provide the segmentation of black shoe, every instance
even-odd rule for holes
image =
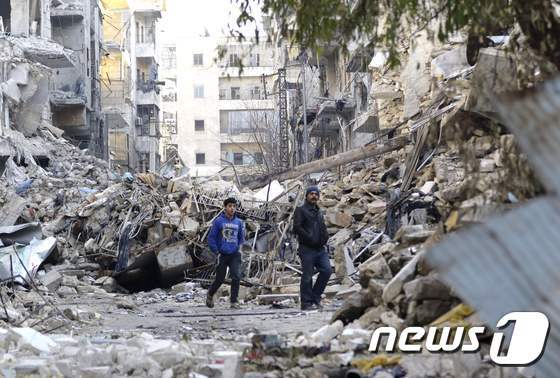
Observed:
[[[237,302],[233,302],[230,304],[230,308],[233,309],[241,309],[241,305]]]
[[[317,308],[317,306],[313,303],[309,303],[305,304],[302,304],[301,306],[301,310],[304,311],[309,311],[316,310]]]
[[[214,303],[213,296],[212,296],[208,294],[207,293],[206,302],[206,306],[210,308],[212,308],[214,307]]]
[[[316,302],[315,304],[314,302],[315,307],[320,310],[323,310],[324,308],[320,303]]]

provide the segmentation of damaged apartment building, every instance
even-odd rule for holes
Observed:
[[[337,44],[326,44],[316,51],[304,51],[292,47],[288,48],[286,41],[279,37],[275,37],[275,45],[278,58],[276,64],[278,69],[285,72],[285,84],[281,84],[282,78],[281,74],[275,84],[280,95],[285,87],[286,106],[278,106],[279,116],[283,120],[280,127],[288,127],[290,138],[290,164],[295,165],[347,151],[372,141],[379,133],[379,122],[376,116],[376,101],[369,95],[372,87],[371,56],[356,44],[351,44],[346,53]],[[274,36],[274,21],[267,23],[270,34]]]
[[[159,60],[157,36],[158,21],[165,6],[162,1],[104,0],[106,22],[103,31],[106,52],[101,65],[102,105],[108,121],[110,158],[112,166],[127,171],[147,172],[159,169],[161,162],[160,152],[161,122],[162,117],[160,87],[164,83],[158,80]]]
[[[49,127],[53,133],[59,137],[63,135],[79,147],[100,158],[107,158],[107,131],[101,112],[99,97],[99,62],[101,43],[101,10],[96,0],[21,0],[2,1],[0,8],[2,53],[0,70],[3,96],[2,109],[4,127],[12,126],[27,136],[34,135],[38,127]]]

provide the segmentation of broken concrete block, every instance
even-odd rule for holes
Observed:
[[[370,307],[374,305],[374,302],[370,295],[368,289],[362,289],[349,297],[344,303],[341,308],[336,311],[333,316],[332,321],[338,320],[342,320],[346,324],[347,324],[357,319]]]
[[[456,76],[470,66],[467,60],[466,45],[463,45],[443,53],[435,58],[431,62],[431,75],[436,78],[443,79]]]
[[[320,328],[311,335],[311,339],[316,342],[323,344],[328,342],[338,336],[344,330],[344,324],[341,320],[337,320],[331,324],[328,324]]]
[[[0,84],[0,90],[1,88],[3,94],[11,101],[16,104],[20,104],[19,103],[21,99],[21,93],[19,88],[15,80],[11,79],[7,80],[7,81]]]
[[[68,275],[65,274],[63,277],[62,283],[64,286],[73,287],[77,287],[81,285],[81,283],[77,277]]]
[[[428,181],[424,183],[424,184],[419,190],[422,194],[427,195],[433,193],[436,186],[436,185],[435,181]]]
[[[384,306],[380,305],[381,306],[372,307],[367,310],[358,320],[359,324],[363,327],[367,327],[373,324],[379,324],[381,321],[381,317],[380,319],[381,314],[385,312],[386,310]]]
[[[492,159],[482,159],[478,162],[480,163],[479,167],[479,171],[483,173],[493,172],[496,168],[496,162]]]
[[[157,260],[161,273],[163,281],[171,281],[182,276],[185,269],[192,267],[193,261],[191,257],[187,252],[187,242],[182,241],[166,247],[161,250],[157,254]]]
[[[381,253],[377,253],[371,257],[360,265],[359,269],[360,275],[360,283],[364,282],[365,286],[373,278],[390,280],[393,276],[389,267],[385,259]]]
[[[326,213],[326,221],[328,224],[336,226],[342,228],[346,228],[352,225],[353,218],[350,213],[338,208],[329,208]]]
[[[15,327],[9,330],[12,338],[16,341],[20,348],[24,349],[29,350],[35,353],[48,353],[52,352],[57,348],[57,344],[53,340],[46,336],[31,328],[25,327],[21,328]]]
[[[21,63],[14,66],[10,71],[8,75],[8,79],[14,80],[16,84],[21,85],[27,85],[29,82],[29,64],[27,63]]]
[[[0,209],[0,226],[11,226],[15,224],[18,219],[21,215],[26,206],[27,202],[23,198],[12,192],[6,196],[6,201]]]
[[[49,291],[56,291],[62,283],[63,282],[63,278],[61,274],[54,270],[52,270],[40,278],[41,283],[46,287],[47,287]]]
[[[353,231],[349,229],[345,228],[337,231],[334,235],[329,238],[328,244],[332,247],[336,247],[344,243],[348,240],[349,240],[353,233]]]
[[[405,225],[400,228],[397,232],[394,239],[405,245],[414,244],[418,244],[423,242],[435,233],[435,231],[430,229],[425,225]]]
[[[79,294],[78,293],[77,291],[74,287],[62,286],[58,288],[56,292],[62,297]]]
[[[221,377],[226,378],[242,378],[241,363],[242,353],[235,351],[216,351],[212,353],[213,366],[216,366],[221,372]]]
[[[335,296],[336,299],[345,299],[360,291],[361,289],[361,285],[359,284],[354,284],[353,286],[346,288],[344,288],[337,292]]]
[[[117,283],[115,279],[111,277],[107,276],[103,276],[94,281],[95,286],[96,285],[100,285],[107,292],[113,292],[115,291],[117,287]]]
[[[448,300],[451,294],[451,290],[444,284],[442,282],[431,276],[427,276],[423,277],[420,277],[406,283],[403,287],[406,297],[413,300],[437,299],[444,300]]]
[[[390,311],[385,311],[387,312],[383,312],[380,316],[380,319],[381,323],[399,330],[404,326],[404,321],[397,316],[394,312]]]
[[[96,244],[95,239],[91,238],[89,239],[88,239],[84,245],[84,248],[86,252],[94,252],[96,247]]]
[[[382,296],[384,303],[388,304],[397,297],[400,293],[405,283],[411,280],[414,276],[418,262],[423,254],[424,253],[419,253],[406,265],[398,272],[395,276],[385,287]]]
[[[376,200],[372,202],[371,202],[367,205],[367,209],[370,214],[374,214],[374,215],[382,213],[386,208],[386,202],[382,200]]]

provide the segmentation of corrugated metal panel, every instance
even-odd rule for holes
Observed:
[[[497,100],[496,105],[507,127],[517,136],[520,146],[530,161],[548,191],[560,194],[560,77],[547,82],[537,90],[531,90]]]
[[[550,334],[544,355],[536,366],[539,372],[545,377],[557,376],[560,366],[560,237],[558,230],[560,223],[560,202],[556,198],[548,197],[536,200],[521,208],[516,209],[483,225],[451,235],[427,254],[428,262],[439,271],[444,281],[454,288],[465,301],[477,309],[482,319],[492,326],[505,314],[514,311],[540,311],[548,316],[550,323]]]

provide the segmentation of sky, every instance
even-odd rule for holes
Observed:
[[[162,21],[162,27],[172,35],[191,37],[203,34],[206,29],[212,36],[219,36],[228,33],[228,24],[237,28],[235,24],[235,20],[238,14],[237,6],[230,0],[167,0],[167,14]],[[244,34],[254,36],[255,25],[254,24],[241,29]],[[256,17],[260,19],[260,12],[256,8],[255,13]]]

